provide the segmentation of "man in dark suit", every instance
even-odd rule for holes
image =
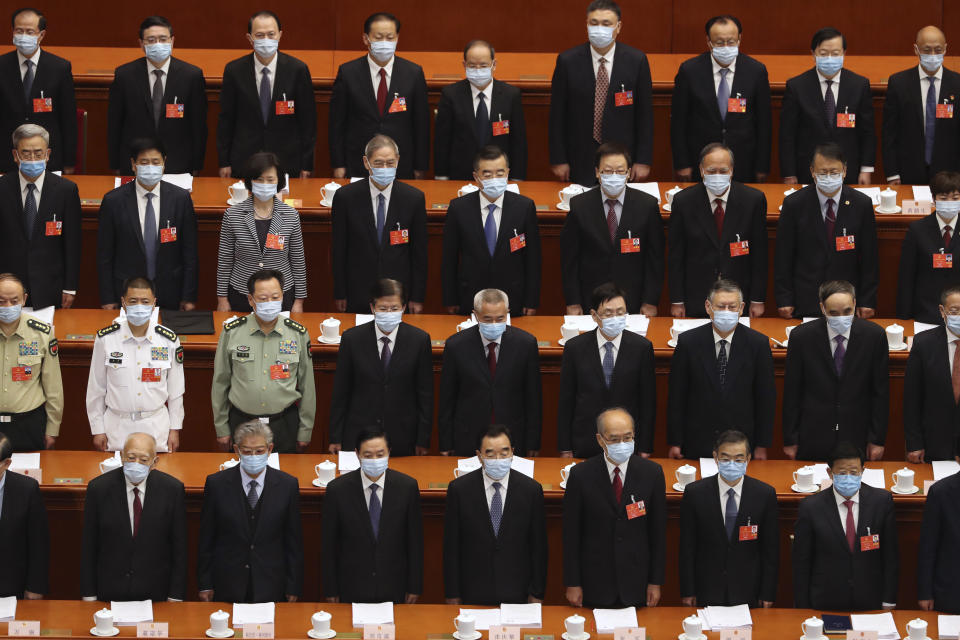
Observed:
[[[898,587],[898,552],[897,527],[892,496],[889,492],[862,483],[864,454],[852,443],[840,441],[830,455],[828,472],[833,487],[801,500],[795,527],[792,554],[794,603],[797,608],[836,611],[895,609]]]
[[[13,446],[9,438],[0,432],[0,543],[5,553],[5,566],[0,575],[0,597],[14,597],[28,599],[40,599],[48,592],[49,546],[49,534],[46,508],[38,483],[35,479],[9,471],[12,461]]]
[[[109,93],[108,116],[108,148],[111,170],[129,175],[127,160],[131,142],[137,138],[158,137],[169,151],[165,168],[169,174],[198,173],[203,169],[207,138],[207,101],[205,79],[200,68],[171,56],[174,39],[172,25],[163,16],[150,16],[140,24],[139,43],[146,56],[116,67]]]
[[[914,463],[924,463],[939,460],[951,460],[959,454],[955,447],[960,419],[960,360],[956,357],[960,339],[960,285],[955,284],[944,289],[940,295],[940,310],[942,326],[915,334],[905,370],[903,402],[903,425],[906,442],[907,461]]]
[[[137,179],[111,191],[103,197],[98,216],[97,261],[101,304],[104,308],[117,309],[124,294],[123,283],[129,278],[145,273],[157,287],[157,306],[162,309],[194,310],[197,295],[198,271],[197,222],[191,197],[188,191],[162,180],[168,158],[165,147],[158,139],[142,138],[131,141],[130,150],[130,163]]]
[[[563,576],[567,600],[571,606],[609,608],[658,606],[665,577],[666,533],[666,505],[664,475],[659,464],[634,454],[634,425],[628,412],[617,408],[607,410],[597,418],[597,440],[602,452],[574,466],[569,476],[563,500]]]
[[[240,460],[239,464],[208,476],[204,488],[198,546],[198,574],[199,600],[206,601],[247,602],[296,601],[301,594],[303,575],[303,551],[298,482],[295,477],[266,465],[273,448],[273,435],[269,427],[258,420],[252,420],[238,426],[233,435],[234,449]]]
[[[566,342],[561,364],[557,435],[561,457],[589,458],[602,450],[596,440],[596,418],[602,411],[619,406],[630,414],[636,429],[634,436],[639,454],[649,456],[653,451],[656,405],[655,367],[652,344],[644,337],[626,329],[627,311],[624,292],[611,283],[604,283],[594,290],[590,307],[593,320],[598,325],[595,330],[575,337]]]
[[[960,127],[956,123],[960,113],[953,114],[958,105],[956,96],[960,95],[960,74],[943,67],[943,60],[947,45],[945,35],[937,26],[926,26],[917,33],[914,51],[920,60],[919,65],[891,75],[888,80],[883,111],[883,161],[887,181],[891,184],[927,184],[938,171],[960,171]]]
[[[67,308],[72,306],[78,289],[81,247],[81,218],[80,201],[76,184],[49,171],[49,133],[37,124],[24,124],[13,133],[14,154],[20,169],[0,176],[0,272],[15,273],[23,283],[34,309],[52,306]]]
[[[872,95],[868,79],[842,67],[847,44],[846,39],[838,30],[828,27],[816,32],[812,38],[811,51],[815,59],[815,67],[787,81],[780,120],[779,150],[781,175],[786,184],[810,184],[813,176],[806,171],[813,158],[815,146],[830,142],[840,145],[852,169],[845,177],[847,183],[871,184],[876,148]]]
[[[482,40],[472,40],[464,49],[464,66],[467,78],[442,88],[436,115],[434,153],[434,171],[437,179],[470,180],[473,176],[473,161],[479,149],[490,143],[499,147],[507,154],[512,177],[517,180],[525,180],[527,173],[527,138],[520,89],[501,81],[493,79],[496,63],[494,49],[490,43]]]
[[[253,15],[249,20],[247,38],[255,52],[230,62],[224,68],[217,131],[217,145],[220,177],[260,177],[240,175],[249,157],[258,151],[272,151],[279,157],[283,172],[293,177],[307,178],[313,173],[317,123],[316,106],[311,74],[307,65],[299,59],[277,51],[282,32],[279,18],[273,12],[264,10]]]
[[[596,148],[595,173],[600,185],[573,198],[560,235],[562,283],[567,315],[581,315],[598,285],[611,281],[626,293],[627,312],[655,316],[663,283],[664,259],[663,223],[657,200],[648,194],[626,186],[631,159],[630,152],[619,143],[605,143]]]
[[[123,467],[99,476],[88,483],[84,505],[84,523],[82,541],[82,592],[84,599],[105,601],[168,600],[183,601],[186,595],[187,569],[187,530],[184,486],[179,480],[155,468],[158,460],[154,438],[147,433],[134,433],[127,437],[122,451]]]
[[[767,202],[763,192],[731,179],[735,175],[733,151],[719,143],[709,143],[700,153],[699,168],[702,182],[685,189],[674,196],[669,223],[668,274],[672,317],[704,317],[700,307],[715,280],[722,278],[731,279],[740,286],[745,301],[750,301],[749,317],[761,317],[765,309],[768,267],[767,250]]]
[[[848,169],[843,150],[833,143],[817,146],[810,169],[816,176],[816,184],[805,187],[784,199],[777,227],[775,263],[775,298],[779,316],[787,319],[819,315],[818,290],[822,283],[831,280],[844,280],[852,283],[859,293],[857,315],[862,318],[872,318],[877,307],[878,273],[877,230],[871,198],[842,183]]]
[[[47,20],[38,9],[24,8],[16,11],[12,16],[13,36],[15,50],[0,56],[0,116],[0,133],[5,141],[22,124],[36,124],[50,133],[48,145],[52,152],[48,161],[50,170],[73,174],[77,159],[77,112],[71,63],[39,47],[46,34]],[[12,173],[17,167],[17,162],[10,155],[0,154],[0,173]]]
[[[492,425],[482,437],[476,453],[483,470],[462,475],[449,484],[444,513],[443,555],[444,591],[447,604],[497,606],[502,603],[542,602],[545,594],[548,554],[543,490],[538,482],[511,468],[514,453],[509,430],[501,425]]]
[[[722,279],[714,283],[704,304],[711,323],[680,333],[670,366],[667,431],[670,458],[693,458],[710,457],[719,433],[729,429],[737,429],[746,435],[754,458],[764,460],[771,443],[776,404],[773,361],[768,337],[738,322],[744,306],[741,290],[734,281]]]
[[[405,290],[401,282],[382,278],[373,287],[368,308],[375,316],[374,321],[348,329],[343,334],[339,348],[331,398],[329,448],[330,453],[353,450],[357,434],[370,425],[375,425],[387,433],[391,443],[391,453],[395,456],[426,455],[429,451],[433,413],[433,378],[431,340],[428,333],[401,321],[406,307]]]
[[[398,604],[414,604],[423,590],[423,538],[419,488],[415,478],[388,468],[390,451],[387,434],[379,429],[365,429],[357,435],[356,446],[361,468],[340,476],[328,484],[323,504],[322,524],[321,569],[324,595],[328,602],[378,602],[391,601]]]
[[[536,338],[523,330],[507,325],[509,301],[503,290],[483,289],[474,296],[474,312],[477,325],[450,336],[444,346],[439,395],[438,424],[440,452],[444,455],[471,456],[481,436],[491,424],[503,424],[510,429],[514,447],[519,455],[538,456],[541,441],[542,397],[538,347]]]
[[[481,289],[498,288],[506,292],[513,304],[510,310],[514,316],[535,314],[540,302],[541,262],[541,248],[535,202],[528,197],[506,190],[510,171],[507,154],[499,146],[489,145],[480,150],[474,160],[474,179],[480,188],[476,191],[454,199],[450,203],[444,223],[441,270],[444,306],[449,314],[467,315],[471,312],[474,293]]]
[[[364,145],[376,134],[386,135],[396,141],[401,156],[396,175],[402,179],[423,179],[429,167],[430,143],[430,110],[423,68],[411,61],[395,56],[400,27],[400,21],[390,13],[378,12],[369,16],[364,23],[363,44],[370,54],[343,64],[339,67],[330,98],[329,149],[334,178],[361,177],[368,175],[369,167],[362,163]]]
[[[934,483],[927,495],[924,507],[918,550],[918,592],[919,608],[928,611],[934,610],[949,614],[960,614],[960,576],[955,569],[960,563],[960,474],[953,474]]]
[[[732,606],[742,604],[753,606],[772,607],[776,599],[779,550],[778,506],[774,487],[746,475],[751,443],[743,431],[729,430],[721,433],[712,451],[720,473],[685,485],[680,514],[679,570],[681,599],[684,606]]]
[[[676,74],[671,104],[671,139],[674,167],[680,180],[694,180],[694,162],[708,143],[719,142],[730,148],[738,161],[732,177],[739,182],[765,182],[770,168],[771,124],[770,88],[766,67],[754,58],[739,52],[742,30],[741,22],[733,15],[719,15],[708,19],[705,28],[709,51],[685,61]]]
[[[387,136],[377,134],[367,143],[363,163],[371,172],[370,176],[340,188],[334,194],[331,213],[332,243],[331,253],[335,309],[340,312],[366,313],[369,302],[369,292],[380,278],[399,280],[410,293],[410,312],[422,313],[426,290],[428,255],[428,244],[425,201],[423,191],[395,179],[399,156],[397,143]]]
[[[783,409],[783,433],[784,453],[791,459],[824,461],[838,442],[848,441],[866,450],[868,460],[881,460],[883,453],[888,423],[889,401],[888,344],[884,328],[855,316],[856,292],[850,282],[830,281],[821,285],[819,295],[823,317],[796,327],[790,334],[785,366]]]
[[[624,145],[635,162],[629,168],[630,181],[641,181],[649,175],[652,161],[654,126],[652,102],[652,85],[648,60],[643,52],[616,40],[621,30],[621,9],[614,0],[593,0],[587,8],[588,42],[558,54],[551,84],[549,127],[549,153],[551,169],[556,179],[586,185],[596,184],[592,161],[597,147],[605,142],[614,141]]]

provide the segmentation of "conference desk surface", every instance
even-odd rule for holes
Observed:
[[[43,636],[59,638],[90,638],[89,628],[93,626],[93,614],[110,603],[48,600],[21,600],[17,607],[17,620],[39,620]],[[331,628],[337,631],[337,637],[360,638],[363,630],[352,628],[351,604],[298,602],[277,604],[275,612],[275,638],[308,638],[306,633],[311,627],[311,616],[315,611],[324,610],[332,615]],[[447,640],[455,629],[453,620],[459,613],[459,605],[395,605],[394,614],[397,640]],[[154,622],[168,622],[170,638],[206,638],[204,632],[209,626],[209,615],[221,608],[231,614],[231,605],[224,603],[185,602],[155,602],[153,606]],[[758,640],[795,638],[802,635],[801,624],[808,617],[820,615],[818,611],[803,609],[752,609],[752,636]],[[696,611],[691,607],[658,607],[637,609],[638,624],[646,629],[648,638],[662,639],[673,638],[682,631],[681,621]],[[585,630],[593,636],[612,636],[612,634],[597,634],[593,613],[588,609],[563,606],[543,606],[542,611],[542,627],[535,629],[523,627],[523,632],[552,636],[558,640],[564,630],[564,619],[578,613],[586,618]],[[918,618],[928,621],[928,636],[937,638],[937,612],[903,610],[892,611],[898,629],[905,635],[908,621]],[[119,637],[136,637],[136,627],[119,627]],[[706,632],[709,639],[719,638],[719,632]],[[237,638],[243,636],[238,628]]]

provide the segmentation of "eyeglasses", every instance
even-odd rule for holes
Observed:
[[[830,172],[816,173],[814,178],[821,179],[842,177],[843,173],[840,171],[828,171]]]
[[[614,175],[625,176],[630,172],[626,169],[622,169],[620,170],[604,170],[600,171],[600,175]]]
[[[478,172],[478,175],[483,179],[488,179],[496,177],[498,178],[507,176],[507,170],[502,168],[494,171],[492,170],[486,170]]]
[[[397,312],[403,310],[403,305],[375,305],[375,311],[380,312]]]
[[[246,456],[253,455],[262,455],[268,453],[268,447],[264,446],[264,447],[251,448],[243,447],[238,447],[240,455]]]
[[[375,168],[392,168],[397,166],[397,160],[387,160],[389,161],[379,160],[374,161],[370,162],[369,160],[371,166]]]
[[[718,457],[718,462],[729,462],[744,463],[748,461],[746,455],[739,455],[732,458],[728,456],[722,455]]]
[[[615,311],[607,310],[597,315],[602,319],[607,319],[622,316],[626,316],[627,314],[626,310],[621,310]]]
[[[609,439],[601,434],[601,439],[608,444],[630,443],[634,441],[634,435],[632,433],[619,437],[615,436]]]
[[[32,28],[14,28],[14,34],[19,35],[38,36],[41,32]]]
[[[171,42],[171,38],[168,36],[150,36],[142,40],[146,44],[155,44],[159,43],[164,44]]]
[[[36,150],[32,151],[28,150],[18,150],[17,153],[22,160],[42,160],[46,158],[47,150]]]

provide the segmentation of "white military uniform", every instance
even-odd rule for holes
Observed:
[[[145,336],[141,338],[134,337],[125,319],[118,319],[113,324],[99,331],[95,340],[87,387],[86,406],[92,434],[107,434],[108,450],[121,450],[129,434],[136,432],[149,433],[155,438],[158,452],[166,452],[169,429],[182,429],[184,416],[183,399],[185,388],[183,369],[183,351],[177,336],[172,330],[151,320]]]

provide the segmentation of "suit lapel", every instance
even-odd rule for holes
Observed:
[[[376,369],[378,378],[382,380],[386,377],[380,354],[382,346],[377,339],[377,333],[374,322],[367,323],[370,327],[369,331],[364,331],[364,334],[361,338],[365,344],[363,348],[365,350],[369,349],[373,351],[369,361],[375,364],[374,368]],[[400,332],[398,328],[397,340],[394,343],[394,347],[391,354],[391,366],[396,354],[396,347],[399,343],[399,336]]]
[[[256,109],[255,113],[260,113],[259,86],[259,80],[256,76],[255,53],[250,53],[245,60],[243,72],[241,72],[244,77],[240,82],[240,86],[247,94],[249,102],[248,108]],[[276,85],[276,78],[274,78],[274,88]]]
[[[7,189],[6,200],[8,200],[16,213],[16,223],[21,230],[24,238],[26,238],[27,234],[21,189],[20,184],[19,172],[15,169],[10,175],[12,178],[7,183]]]
[[[836,502],[836,495],[833,489],[830,488],[825,491],[830,495],[824,497],[824,514],[828,523],[834,534],[834,538],[844,551],[851,553],[849,548],[844,530],[844,523],[841,517],[839,508]],[[862,492],[861,494],[861,503],[860,522],[863,522],[862,499]]]
[[[819,195],[816,187],[812,185],[806,188],[809,192],[806,196],[806,202],[803,207],[803,214],[807,219],[811,229],[818,240],[827,258],[828,262],[832,260],[833,253],[828,240],[826,236],[825,220],[820,205]],[[835,234],[840,224],[839,215],[839,205],[843,195],[842,189],[835,199],[837,202],[837,213],[836,211],[837,222],[835,225]]]
[[[519,226],[514,208],[508,204],[512,201],[508,196],[511,192],[504,192],[501,209],[501,219],[494,256],[504,257],[509,255],[509,240],[513,235]]]
[[[716,247],[720,247],[720,239],[717,232],[715,215],[714,215],[711,197],[702,182],[695,187],[699,194],[700,206],[697,213],[694,218],[705,234]]]
[[[601,353],[597,345],[600,338],[600,330],[597,328],[591,332],[594,336],[594,340],[589,341],[585,347],[590,355],[588,359],[593,370],[597,377],[605,387],[605,378],[602,366],[602,360]],[[614,370],[614,381],[616,378],[616,370],[618,365],[621,360],[623,343],[625,343],[621,337],[621,349],[618,355]]]
[[[696,345],[695,351],[699,356],[709,379],[710,379],[716,389],[720,389],[720,383],[717,360],[716,344],[714,340],[713,330],[711,325],[705,325],[702,339],[698,335],[699,344]]]
[[[736,379],[739,372],[748,356],[749,347],[746,343],[747,337],[746,327],[738,326],[734,331],[729,342],[728,355],[728,361],[726,371],[726,384],[723,390],[725,394],[733,387],[732,381]],[[740,330],[739,334],[735,333]]]
[[[162,180],[157,187],[161,196],[160,201],[160,209],[158,213],[158,229],[167,228],[171,226],[176,226],[173,214],[174,203],[172,200],[169,188],[165,188],[165,184]],[[159,231],[158,233],[158,245],[160,244]]]
[[[389,232],[400,228],[399,223],[400,214],[402,206],[395,203],[398,197],[397,182],[394,182],[390,198],[385,215],[385,221],[383,235],[380,239],[379,246],[381,250],[389,245]]]
[[[833,344],[828,333],[826,321],[822,318],[815,321],[820,324],[817,331],[818,335],[817,341],[819,344],[815,348],[821,351],[821,357],[825,358],[828,365],[828,369],[832,372],[834,379],[839,380],[834,361],[833,348]]]
[[[361,475],[363,471],[358,469],[352,492],[355,497],[353,501],[358,515],[364,523],[362,527],[368,538],[374,545],[378,541],[374,534],[367,504],[366,497]],[[381,508],[381,524],[382,526],[383,511]],[[387,483],[384,483],[385,489]]]
[[[619,505],[616,503],[611,480],[607,470],[605,455],[601,452],[596,461],[600,464],[595,465],[595,475],[596,481],[601,492],[605,497],[606,502],[615,515],[619,513]]]
[[[845,345],[846,349],[843,360],[843,369],[840,378],[842,379],[846,377],[850,369],[851,365],[859,355],[863,349],[863,334],[862,329],[855,317],[850,332],[850,339],[846,341]]]
[[[705,102],[712,105],[709,111],[710,117],[717,122],[722,122],[720,111],[714,86],[713,66],[712,65],[711,55],[707,52],[704,64],[698,65],[697,75],[698,79],[697,85],[703,96]],[[735,79],[740,75],[735,74]],[[731,95],[733,95],[732,88],[731,89]]]
[[[512,327],[507,326],[500,340],[500,349],[498,350],[497,365],[497,374],[502,377],[502,372],[512,361],[514,357],[513,347],[514,335]]]
[[[133,188],[127,190],[124,196],[125,203],[123,209],[129,213],[123,216],[123,224],[131,225],[133,234],[137,240],[141,250],[145,254],[145,248],[142,230],[139,220],[139,210],[138,206],[135,181],[134,183],[130,183]]]
[[[595,233],[605,240],[601,241],[612,253],[615,249],[614,244],[611,240],[606,220],[608,211],[606,203],[607,199],[601,188],[597,187],[595,196],[590,197],[588,210],[586,213],[588,219],[586,223],[593,227]],[[623,213],[621,213],[621,224],[624,216]],[[618,226],[618,235],[619,233],[619,224]]]
[[[152,121],[152,115],[153,111],[152,102],[152,85],[151,80],[155,78],[152,74],[153,67],[148,62],[145,58],[141,58],[142,65],[139,72],[134,73],[135,80],[134,81],[143,100],[144,106],[147,112],[151,116],[150,120]],[[169,76],[167,83],[169,86]]]
[[[113,483],[110,490],[111,496],[110,500],[119,508],[119,513],[123,515],[126,526],[122,527],[124,531],[124,539],[129,540],[133,540],[133,535],[130,523],[130,509],[127,502],[125,478],[122,471],[117,474],[117,479]]]
[[[731,182],[728,194],[724,217],[723,232],[722,236],[719,240],[719,246],[726,247],[736,239],[737,229],[741,228],[739,223],[744,214],[740,204],[742,193],[739,189],[737,183]]]
[[[475,123],[476,118],[473,106],[473,95],[470,83],[467,81],[459,87],[456,98],[458,106],[462,112],[463,116],[465,122],[470,123],[469,129],[475,142],[479,145],[481,141],[477,140]]]

